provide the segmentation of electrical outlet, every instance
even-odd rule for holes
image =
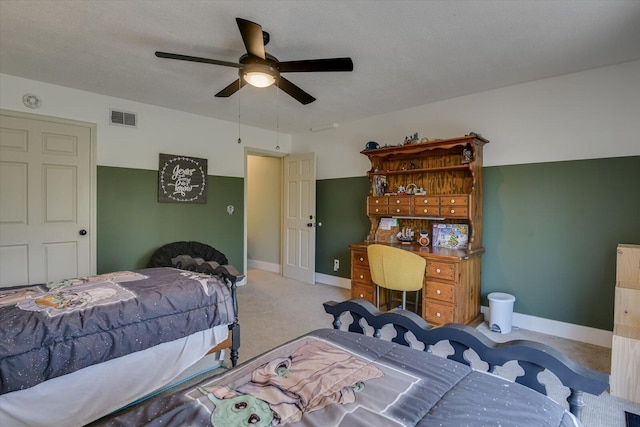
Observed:
[[[338,271],[339,269],[339,261],[338,259],[334,259],[334,271]]]

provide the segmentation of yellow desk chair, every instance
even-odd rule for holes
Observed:
[[[367,247],[369,266],[372,280],[376,285],[376,293],[377,307],[379,308],[380,297],[379,292],[380,287],[393,291],[402,291],[402,309],[406,309],[406,291],[414,291],[418,292],[422,289],[425,272],[426,260],[413,252],[385,245],[374,244]],[[416,298],[416,312],[418,307],[418,298]],[[391,302],[391,298],[389,298],[389,309]]]

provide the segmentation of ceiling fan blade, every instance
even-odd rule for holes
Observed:
[[[276,83],[278,87],[291,96],[304,105],[308,104],[316,100],[315,98],[288,80],[281,76],[280,76]]]
[[[247,51],[251,55],[264,59],[265,59],[265,51],[262,27],[258,24],[241,18],[236,18],[237,23]]]
[[[246,82],[242,79],[237,79],[237,80],[233,82],[216,94],[215,97],[229,97],[239,90],[242,87],[246,85]]]
[[[232,67],[238,68],[242,68],[244,66],[242,64],[224,61],[212,59],[197,57],[171,53],[163,52],[156,51],[155,54],[157,57],[171,59],[181,60],[195,62],[211,64]]]
[[[338,58],[318,59],[310,60],[290,61],[278,62],[277,67],[280,72],[323,72],[346,71],[353,71],[353,64],[352,59],[348,57]]]

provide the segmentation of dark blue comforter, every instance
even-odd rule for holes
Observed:
[[[0,289],[0,394],[28,388],[46,380],[70,373],[94,364],[100,363],[223,324],[231,324],[234,319],[231,291],[222,277],[168,268],[152,268],[128,272],[119,272],[41,285]]]

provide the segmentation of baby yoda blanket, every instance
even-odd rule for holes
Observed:
[[[231,292],[223,278],[170,268],[153,268],[134,271],[125,271],[63,281],[42,285],[0,289],[0,394],[29,388],[46,380],[70,373],[88,366],[138,351],[220,325],[233,323],[234,316]]]
[[[575,426],[579,424],[573,416],[547,397],[523,386],[483,372],[479,372],[454,361],[378,339],[347,332],[327,329],[316,331],[281,346],[219,376],[206,379],[195,385],[166,396],[145,402],[98,424],[114,426],[181,426],[185,425],[212,426],[342,426],[346,427],[397,426],[486,426],[490,425],[513,426]]]

